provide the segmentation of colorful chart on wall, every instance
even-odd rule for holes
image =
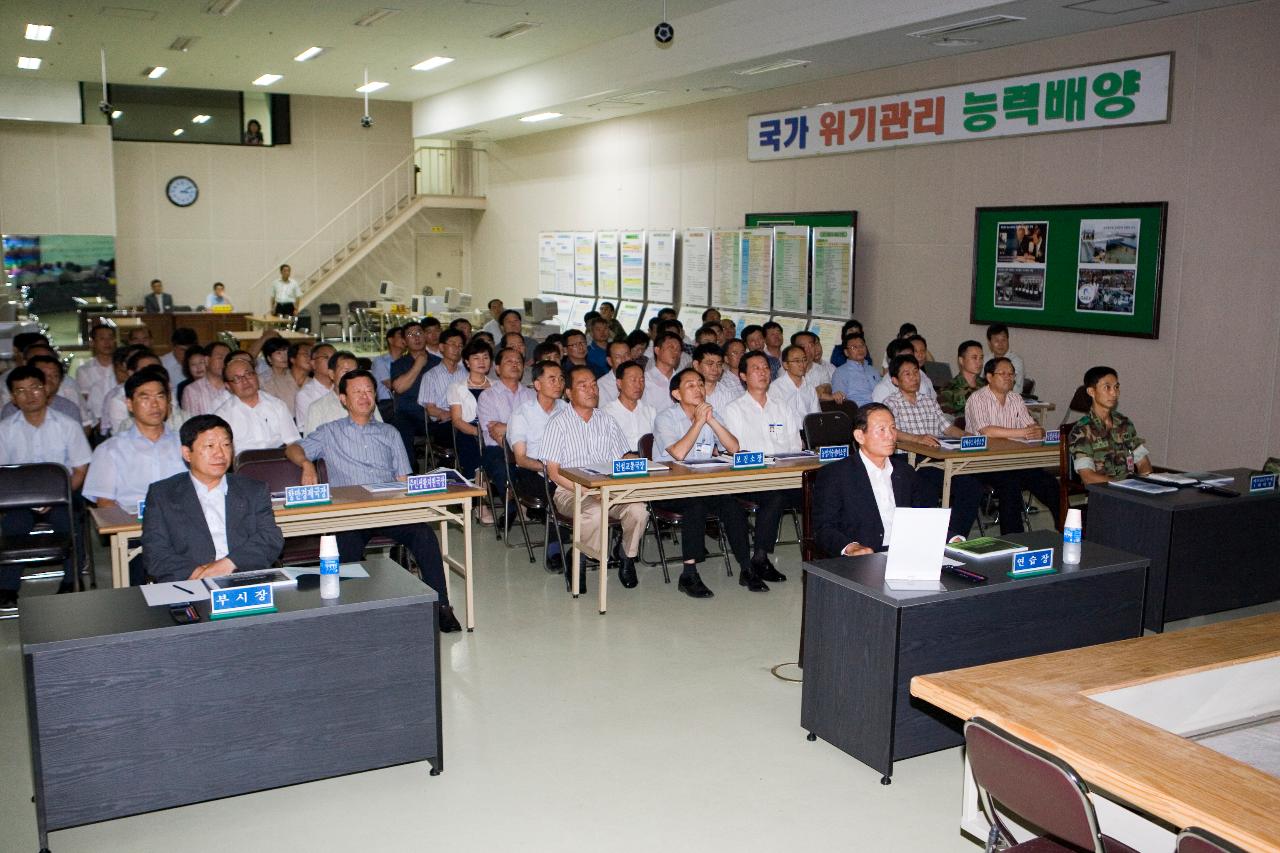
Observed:
[[[745,307],[745,293],[742,274],[742,236],[744,232],[738,229],[717,229],[711,233],[711,282],[712,304],[722,308],[741,309]]]
[[[742,256],[741,271],[745,296],[745,306],[748,310],[767,313],[770,307],[772,266],[773,228],[754,228],[745,230],[742,242]]]
[[[710,250],[711,228],[688,228],[683,231],[681,250],[681,305],[701,306],[708,306],[710,273]]]
[[[834,345],[839,343],[841,330],[844,321],[818,318],[812,318],[808,325],[808,330],[819,336],[824,353],[829,353]]]
[[[695,333],[702,325],[701,315],[707,309],[703,306],[688,305],[681,308],[678,312],[677,318],[682,324],[686,338],[692,341],[695,339]]]
[[[620,279],[620,295],[622,300],[643,302],[645,297],[645,232],[641,230],[621,231],[619,237]]]
[[[619,303],[616,318],[622,327],[629,333],[637,329],[643,312],[643,303],[637,302],[624,301]]]
[[[851,227],[815,227],[813,231],[813,266],[811,292],[812,296],[811,314],[816,317],[848,319],[853,314],[853,284],[856,230]]]
[[[675,306],[675,298],[676,231],[672,228],[651,230],[647,232],[648,253],[647,260],[647,297],[649,302]]]
[[[976,212],[971,312],[971,322],[978,324],[1003,323],[1013,326],[1158,338],[1163,254],[1167,202],[1146,203],[1028,207],[979,208]]]
[[[650,320],[654,319],[663,308],[672,307],[667,304],[662,302],[651,302],[646,304],[645,308],[642,314],[638,328],[643,331],[648,331],[648,325]]]
[[[734,317],[737,329],[737,337],[742,337],[742,330],[748,326],[755,325],[762,325],[769,321],[769,315],[759,313],[745,312]]]
[[[556,268],[555,245],[555,234],[551,232],[540,232],[538,236],[538,270],[539,292],[548,294],[556,292],[556,281],[555,272]]]
[[[808,318],[804,316],[784,315],[773,315],[772,320],[782,326],[784,335],[784,342],[789,345],[791,336],[795,333],[808,330],[809,322]]]
[[[810,227],[802,225],[778,226],[773,228],[772,307],[774,311],[801,314],[808,312],[809,283]]]
[[[616,300],[619,296],[618,237],[618,231],[597,231],[596,267],[597,273],[597,292],[600,297]]]
[[[556,293],[574,293],[575,257],[575,235],[571,232],[556,232],[554,240]]]
[[[595,232],[576,232],[574,236],[575,255],[574,270],[574,293],[580,296],[593,296],[596,292],[596,245]]]

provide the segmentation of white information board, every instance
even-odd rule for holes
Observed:
[[[643,331],[648,331],[649,321],[655,318],[662,309],[671,306],[662,302],[651,302],[646,304],[645,309],[642,315],[638,328]]]
[[[574,294],[575,256],[575,238],[573,232],[556,232],[554,241],[555,261],[555,277],[556,281],[555,292]]]
[[[820,338],[824,354],[824,360],[833,348],[840,345],[841,330],[844,320],[830,320],[815,318],[810,320],[808,330],[815,333]]]
[[[621,300],[643,302],[645,297],[645,232],[641,230],[619,232],[620,296]]]
[[[553,232],[540,232],[538,236],[538,271],[539,293],[555,293],[555,236]]]
[[[562,325],[562,332],[571,329],[583,330],[583,319],[586,314],[594,309],[594,298],[590,297],[576,297],[573,300],[571,309],[567,319],[567,324]]]
[[[742,238],[743,232],[737,229],[723,230],[713,230],[711,237],[711,282],[712,304],[723,309],[741,309],[745,307],[745,295],[742,276],[743,245]]]
[[[596,242],[594,232],[577,232],[574,236],[574,252],[575,256],[574,267],[574,293],[580,296],[594,296],[596,291],[596,268],[595,264]]]
[[[749,310],[757,312],[768,312],[770,307],[770,289],[772,265],[773,230],[769,228],[754,228],[743,231],[743,257],[742,266],[743,292],[745,296],[745,307]]]
[[[847,319],[852,316],[853,304],[853,267],[855,236],[855,229],[851,227],[815,227],[813,231],[812,286],[812,302],[811,313],[814,317]]]
[[[772,307],[774,311],[801,314],[808,312],[809,268],[809,248],[810,228],[806,226],[774,226],[773,233]]]
[[[791,336],[795,333],[808,330],[809,322],[807,317],[801,316],[773,315],[772,320],[782,326],[784,335],[784,343],[789,346]]]
[[[691,342],[695,340],[695,335],[697,331],[703,324],[701,318],[702,313],[706,310],[704,307],[692,305],[686,305],[679,310],[677,318],[682,324],[686,338]]]
[[[666,306],[674,306],[675,300],[676,231],[672,228],[647,231],[648,252],[647,261],[647,298],[650,303],[656,302]]]
[[[616,318],[622,327],[628,334],[638,328],[644,307],[643,303],[639,302],[623,301],[618,306]]]
[[[618,240],[618,234],[616,230],[597,232],[596,257],[597,291],[600,297],[617,300],[619,293]]]
[[[681,305],[704,306],[709,305],[710,257],[711,228],[687,228],[683,233],[681,248]]]
[[[762,325],[769,320],[769,316],[765,314],[746,312],[739,315],[735,319],[737,326],[737,337],[741,337],[743,329],[752,325]]]
[[[552,321],[561,327],[562,331],[569,328],[568,322],[573,306],[574,298],[569,295],[555,294],[554,297],[557,303],[557,315]]]

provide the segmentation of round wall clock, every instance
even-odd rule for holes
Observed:
[[[179,207],[188,207],[196,202],[199,191],[196,182],[191,178],[184,176],[176,176],[169,181],[166,188],[166,195],[169,201]]]

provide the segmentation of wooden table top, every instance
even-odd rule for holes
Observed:
[[[296,318],[292,316],[274,315],[248,314],[245,318],[248,322],[269,325],[288,325],[293,323]]]
[[[937,459],[968,458],[999,454],[1004,455],[1018,455],[1051,454],[1056,461],[1059,453],[1058,445],[1028,444],[1011,439],[999,438],[989,438],[987,451],[974,451],[952,450],[941,447],[934,447],[899,437],[896,448],[900,451],[922,455]]]
[[[1249,850],[1280,850],[1280,779],[1193,742],[1090,699],[1091,694],[1280,654],[1280,614],[1270,614],[1197,628],[913,678],[910,693],[964,720],[978,715],[1066,760],[1093,787],[1181,828],[1199,825]]]
[[[732,470],[728,464],[712,470],[691,468],[675,462],[660,462],[670,467],[668,472],[654,471],[641,477],[618,477],[597,474],[582,468],[562,468],[560,472],[566,479],[589,488],[599,488],[603,486],[633,484],[637,482],[669,484],[711,478],[741,478],[746,479],[763,474],[797,473],[822,466],[816,457],[781,460],[763,468]]]
[[[263,337],[264,332],[259,330],[249,331],[227,331],[222,333],[232,337],[240,343],[252,342]],[[284,329],[276,329],[274,333],[288,341],[313,341],[316,337],[312,334]]]

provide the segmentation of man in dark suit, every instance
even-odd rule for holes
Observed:
[[[813,533],[816,544],[828,556],[853,556],[887,550],[895,507],[936,507],[940,498],[937,486],[919,477],[901,454],[895,454],[897,432],[892,411],[881,403],[871,403],[858,408],[853,421],[853,436],[859,449],[847,458],[825,466],[817,476],[813,498]],[[949,535],[964,534],[968,531],[952,529]]]
[[[181,453],[190,470],[152,484],[147,491],[142,540],[148,573],[158,581],[174,581],[226,575],[236,571],[269,568],[281,553],[284,538],[274,519],[268,488],[259,481],[226,473],[233,458],[233,435],[225,420],[215,415],[199,415],[185,422],[180,431]]]
[[[144,298],[144,308],[147,313],[170,313],[174,310],[172,296],[163,292],[162,280],[156,279],[150,282],[151,292]]]

